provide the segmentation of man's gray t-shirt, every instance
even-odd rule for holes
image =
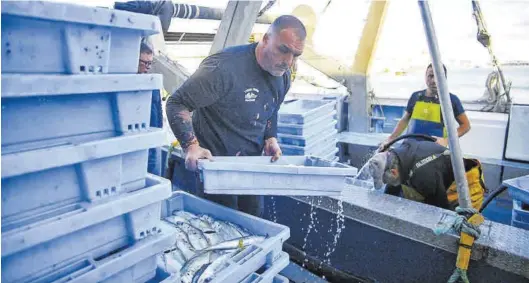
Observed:
[[[211,151],[214,156],[255,155],[261,155],[265,139],[277,136],[277,113],[290,87],[290,72],[286,72],[283,76],[277,77],[273,76],[264,70],[258,65],[255,54],[256,43],[229,48],[208,57],[203,61],[195,73],[170,97],[167,103],[180,103],[193,112],[193,127],[197,138],[201,146]],[[168,117],[178,113],[167,113]]]

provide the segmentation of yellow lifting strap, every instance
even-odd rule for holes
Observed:
[[[457,207],[456,209],[457,215],[452,222],[446,224],[435,228],[433,232],[437,235],[447,233],[448,231],[453,230],[460,235],[458,252],[456,262],[456,268],[447,282],[452,283],[458,282],[460,278],[464,283],[469,283],[467,272],[469,265],[473,245],[475,240],[479,238],[481,232],[479,227],[484,221],[483,217],[475,208],[468,208],[464,209]]]

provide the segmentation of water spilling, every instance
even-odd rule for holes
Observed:
[[[310,213],[309,211],[310,218],[310,222],[308,226],[307,232],[304,238],[304,242],[302,248],[302,249],[304,253],[304,257],[305,257],[302,267],[305,267],[305,263],[309,261],[308,260],[306,257],[306,247],[308,238],[311,231],[314,227],[315,226],[314,219],[315,214],[313,198],[310,198]]]
[[[330,265],[331,263],[330,257],[335,250],[342,231],[345,227],[345,220],[342,197],[340,196],[337,203],[338,204],[338,208],[336,216],[336,231],[334,234],[333,242],[332,245],[327,245],[328,249],[324,256],[324,260],[323,261]],[[323,262],[320,262],[320,268],[322,263]]]
[[[277,223],[277,215],[275,203],[275,200],[273,196],[271,196],[272,210],[271,212],[272,216],[271,214],[272,221]]]

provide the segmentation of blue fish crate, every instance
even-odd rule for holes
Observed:
[[[522,202],[517,200],[513,200],[512,221],[516,225],[512,225],[521,228],[528,229],[529,231],[529,204],[522,203]]]
[[[300,195],[329,196],[340,195],[345,185],[346,178],[356,176],[357,169],[347,165],[329,161],[317,157],[307,156],[283,156],[278,160],[272,163],[269,156],[245,156],[243,157],[215,157],[215,161],[199,160],[199,166],[205,192],[209,194],[259,195],[282,195],[289,196]]]
[[[318,119],[320,117],[325,116],[330,113],[335,113],[335,106],[336,102],[327,100],[298,100],[293,102],[283,105],[280,109],[278,113],[278,122],[284,124],[296,124],[300,125],[305,124]]]
[[[336,132],[326,136],[321,136],[318,141],[314,142],[312,146],[299,146],[283,144],[279,144],[283,154],[288,156],[305,155],[312,155],[316,156],[321,157],[328,155],[330,151],[334,150],[338,141]]]
[[[328,136],[333,134],[337,136],[338,132],[336,128],[330,128],[323,131],[324,132],[317,133],[310,136],[304,136],[284,134],[278,134],[277,137],[279,143],[286,145],[302,146],[307,147],[311,147],[317,145],[323,137]]]
[[[212,282],[218,283],[225,282],[240,282],[255,272],[262,267],[272,266],[278,260],[284,260],[284,254],[282,250],[283,243],[290,237],[290,229],[286,226],[266,220],[238,211],[225,207],[207,200],[201,199],[185,192],[175,191],[170,199],[166,200],[164,206],[162,206],[162,218],[171,216],[174,211],[186,211],[195,214],[206,214],[222,221],[227,221],[238,225],[243,228],[247,229],[250,233],[267,237],[263,242],[249,246],[235,253],[229,261],[229,267],[222,270],[217,274]],[[282,261],[280,265],[284,264]]]
[[[120,252],[161,233],[161,225],[160,214],[163,200],[171,196],[171,185],[169,181],[160,177],[150,175],[145,188],[116,197],[107,203],[96,205],[81,205],[74,211],[69,212],[51,219],[18,227],[2,234],[2,282],[32,282],[38,279],[52,277],[58,274],[77,274],[85,272],[93,266],[86,263],[93,263],[108,255]],[[51,280],[46,282],[55,282]]]
[[[268,267],[267,267],[265,271],[261,273],[253,273],[248,276],[238,283],[287,283],[290,281],[283,276],[279,275],[279,272],[283,270],[287,266],[289,262],[289,256],[286,252],[282,252],[280,257]],[[159,267],[155,277],[145,283],[181,283],[181,280],[179,274],[171,274],[165,271],[163,267]],[[215,280],[209,282],[217,282],[221,283],[223,281]],[[225,281],[228,282],[237,282],[235,281]],[[229,266],[225,268],[233,268]],[[122,281],[125,282],[132,282],[130,281]]]
[[[1,181],[2,189],[2,232],[5,233],[23,226],[31,225],[81,210],[87,206],[99,204],[112,200],[116,197],[145,187],[147,178],[147,169],[148,149],[160,145],[164,134],[161,129],[152,129],[144,133],[136,135],[130,135],[79,144],[72,144],[2,155]]]
[[[335,113],[330,113],[319,118],[309,123],[303,124],[290,124],[278,123],[277,128],[278,134],[285,134],[292,135],[309,137],[332,129],[336,129],[337,121],[333,117]]]
[[[143,132],[149,129],[151,105],[151,99],[153,91],[162,87],[162,75],[115,75],[95,76],[73,75],[69,76],[59,75],[21,75],[11,74],[2,76],[2,89],[1,94],[2,112],[2,154],[52,146],[60,146],[71,143],[78,143]]]
[[[503,184],[507,186],[510,195],[514,200],[518,200],[524,203],[529,203],[529,175],[528,175],[520,177],[511,179],[503,181]]]
[[[119,73],[137,73],[139,60],[140,42],[142,37],[156,34],[161,29],[158,17],[109,9],[45,1],[2,1],[1,6],[2,17],[1,21],[2,43],[2,73],[92,74]]]

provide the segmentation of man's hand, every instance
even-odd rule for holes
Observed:
[[[191,144],[185,151],[185,166],[187,170],[192,171],[197,171],[198,167],[198,160],[201,159],[206,159],[213,160],[213,157],[210,151],[201,147],[197,144]]]
[[[382,152],[386,150],[387,150],[387,146],[391,141],[391,139],[388,139],[379,144],[379,148],[378,146],[377,152]]]
[[[448,147],[448,140],[447,138],[439,137],[434,136],[435,140],[436,138],[436,143],[442,146],[447,147]]]
[[[264,152],[266,156],[272,156],[271,161],[272,162],[274,162],[278,160],[282,154],[282,152],[276,138],[272,137],[273,138],[269,138],[265,141]]]

